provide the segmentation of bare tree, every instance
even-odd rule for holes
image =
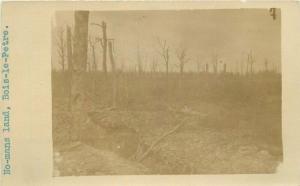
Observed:
[[[273,66],[272,71],[273,73],[277,73],[278,71],[278,66],[276,64],[272,63],[272,68]]]
[[[137,63],[138,73],[141,75],[143,72],[143,68],[142,61],[141,57],[139,43],[137,46]]]
[[[167,41],[165,40],[160,40],[159,38],[157,39],[159,46],[159,53],[162,58],[163,58],[166,68],[166,73],[168,77],[169,69],[169,57],[170,59],[169,52],[169,46],[167,45]]]
[[[254,70],[254,66],[255,60],[252,54],[252,52],[251,50],[247,57],[247,73],[248,71],[248,74],[250,69],[250,74],[253,74]]]
[[[185,64],[189,61],[189,58],[187,58],[186,49],[184,48],[182,49],[178,49],[176,53],[176,55],[179,61],[179,64],[177,65],[179,68],[181,76],[182,74],[183,76],[184,68]]]
[[[65,60],[66,54],[65,50],[66,44],[64,36],[64,32],[65,32],[63,28],[61,27],[60,26],[57,30],[57,36],[56,40],[57,44],[57,51],[60,59],[59,60],[59,64],[61,65],[63,73],[65,70]]]
[[[91,49],[92,55],[92,71],[97,71],[97,64],[96,60],[95,47],[96,41],[94,40],[90,37],[89,38],[89,45]]]
[[[115,108],[117,103],[117,85],[116,68],[113,52],[113,41],[111,38],[108,42],[108,46],[109,54],[111,65],[112,74],[113,82],[113,90],[112,94],[113,98],[112,107]]]
[[[219,63],[218,58],[218,54],[213,54],[212,59],[213,71],[216,75],[218,72],[218,61]]]
[[[226,73],[227,71],[227,64],[225,62],[223,65],[223,73]]]
[[[153,57],[152,62],[151,68],[151,72],[154,73],[157,71],[158,66],[157,61],[155,57]]]
[[[68,67],[68,71],[70,75],[72,72],[73,67],[72,66],[73,57],[72,46],[72,36],[71,27],[69,26],[67,26],[67,55]]]
[[[265,65],[265,72],[268,72],[268,60],[266,58],[264,63]]]
[[[106,61],[107,57],[107,41],[108,41],[107,37],[107,33],[106,29],[107,27],[105,22],[103,20],[101,24],[93,23],[91,24],[94,25],[98,26],[102,28],[102,39],[101,37],[97,39],[100,41],[102,48],[103,53],[102,56],[102,65],[103,71],[105,74],[106,76],[107,72],[107,65]]]
[[[69,26],[67,26],[67,54],[68,70],[68,85],[67,89],[69,97],[68,105],[68,109],[71,109],[71,95],[72,79],[72,73],[73,69],[72,65],[73,61],[72,42],[72,36],[71,27]]]
[[[209,64],[206,63],[205,66],[205,72],[208,73],[209,71]]]

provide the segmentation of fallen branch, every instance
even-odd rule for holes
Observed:
[[[181,123],[177,125],[169,131],[166,132],[155,141],[154,141],[148,149],[138,158],[137,159],[138,163],[139,162],[145,159],[155,147],[160,142],[165,138],[173,133],[179,129],[184,123],[183,121],[182,123]]]

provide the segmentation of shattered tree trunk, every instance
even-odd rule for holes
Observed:
[[[92,50],[93,64],[92,70],[94,73],[92,80],[92,90],[94,96],[96,93],[96,81],[97,83],[96,79],[97,65],[96,58],[95,49],[95,45],[91,42],[90,41],[90,46]]]
[[[102,54],[103,60],[103,71],[106,76],[107,74],[107,65],[106,61],[107,57],[107,37],[106,28],[106,24],[103,20],[102,24],[102,28],[103,40],[102,49],[103,47],[103,56]]]
[[[62,68],[62,72],[65,72],[65,62],[64,55],[65,57],[64,52],[61,57]]]
[[[167,48],[166,53],[165,61],[166,65],[166,71],[167,77],[168,79],[169,69],[169,51]]]
[[[246,71],[246,75],[250,74],[249,73],[249,53],[247,57]]]
[[[227,71],[227,66],[225,62],[223,65],[223,73],[226,73]]]
[[[205,72],[208,73],[209,71],[209,65],[207,63],[205,66]]]
[[[180,72],[180,76],[178,81],[178,85],[179,89],[182,89],[183,80],[184,70],[184,66],[185,62],[184,59],[179,59],[180,61],[179,68]]]
[[[68,25],[67,27],[67,52],[68,72],[71,73],[72,73],[73,68],[72,65],[73,56],[72,55],[72,38],[71,29]]]
[[[95,46],[93,45],[90,47],[92,48],[93,62],[93,71],[96,72],[97,70],[96,56],[95,53]]]
[[[215,63],[213,65],[214,74],[217,74],[218,72],[218,65],[219,64]]]
[[[112,84],[113,90],[112,94],[113,98],[112,103],[112,107],[114,108],[116,107],[117,95],[117,79],[116,75],[115,64],[112,48],[112,42],[110,41],[109,40],[108,45],[109,53],[111,65],[112,75],[112,80],[113,86]]]
[[[250,68],[250,70],[251,76],[254,72],[254,61],[251,55]]]
[[[184,68],[184,62],[181,62],[180,67],[180,75],[183,76]]]
[[[265,72],[268,72],[268,62],[269,61],[265,60]]]
[[[139,45],[138,44],[137,52],[137,56],[138,70],[139,75],[141,75],[143,72],[142,62],[141,58]]]
[[[84,78],[87,66],[87,59],[88,37],[88,27],[89,11],[75,11],[75,17],[74,40],[74,45],[73,62],[72,67],[73,65],[72,80],[71,96],[72,102],[71,101],[72,124],[72,140],[81,140],[81,135],[78,134],[84,134],[83,130],[85,126],[87,119],[87,109],[86,107],[87,103],[87,99],[86,90]]]
[[[72,40],[71,29],[68,25],[67,27],[67,54],[68,70],[68,78],[67,76],[68,85],[67,90],[68,88],[68,98],[69,96],[68,104],[68,108],[70,111],[71,107],[71,95],[72,79],[72,73],[73,69],[72,65],[73,61],[72,63],[73,58],[72,49]]]

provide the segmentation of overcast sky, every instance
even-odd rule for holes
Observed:
[[[268,9],[237,9],[233,10],[192,10],[148,11],[96,11],[90,12],[89,23],[100,23],[104,20],[107,24],[107,30],[108,38],[115,38],[115,52],[116,62],[119,66],[123,63],[126,69],[133,69],[137,62],[137,47],[139,42],[141,54],[145,68],[149,68],[153,58],[157,60],[160,65],[160,69],[164,70],[163,59],[158,55],[159,46],[158,48],[157,38],[165,39],[170,48],[170,69],[178,72],[178,67],[174,66],[179,63],[175,53],[178,48],[186,48],[188,57],[191,59],[186,66],[186,71],[191,71],[197,69],[196,60],[199,59],[203,64],[212,62],[212,57],[214,53],[218,55],[219,59],[228,65],[229,70],[234,71],[238,68],[240,69],[239,64],[247,61],[247,55],[251,50],[255,61],[255,69],[260,70],[264,68],[264,59],[280,68],[281,64],[281,26],[280,13],[277,9],[277,19],[273,20]],[[67,12],[57,12],[52,24],[54,28],[69,25],[74,26],[74,12],[69,11]],[[102,33],[100,27],[90,25],[89,30],[90,37],[99,37]],[[53,31],[53,64],[54,68],[58,68],[55,40],[55,31]],[[96,57],[99,64],[99,70],[101,70],[101,46],[97,45],[97,53]]]

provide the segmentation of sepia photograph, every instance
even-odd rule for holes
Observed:
[[[171,10],[116,10],[94,11],[78,10],[56,11],[51,21],[51,65],[53,168],[53,177],[74,176],[133,175],[181,175],[236,174],[269,174],[276,173],[279,165],[283,163],[282,123],[281,10],[277,8],[247,9],[193,9]]]

